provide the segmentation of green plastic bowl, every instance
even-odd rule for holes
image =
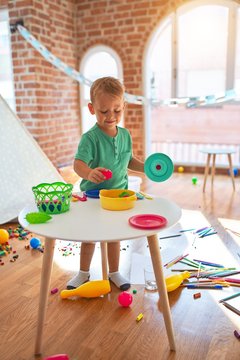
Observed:
[[[39,211],[49,214],[60,214],[65,212],[69,210],[70,208],[72,194],[73,184],[68,184],[61,182],[55,182],[53,183],[42,183],[35,186],[31,188],[34,194],[35,200],[37,206]]]

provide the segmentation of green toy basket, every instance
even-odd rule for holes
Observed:
[[[63,213],[69,210],[71,201],[73,185],[60,182],[56,182],[52,183],[42,183],[35,186],[31,188],[34,194],[36,203],[39,211],[44,212],[48,214],[58,214]]]

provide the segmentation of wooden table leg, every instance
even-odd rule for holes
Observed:
[[[170,347],[171,350],[175,351],[176,349],[173,328],[171,314],[166,286],[163,270],[162,262],[160,252],[158,238],[156,234],[155,235],[149,236],[147,238],[153,266],[154,271],[158,288],[159,298],[160,302],[162,306],[164,320],[168,338]]]
[[[41,275],[40,295],[39,300],[38,318],[37,325],[37,332],[35,346],[35,354],[37,355],[41,354],[42,350],[42,340],[43,330],[46,312],[50,284],[50,280],[52,269],[53,258],[55,242],[55,239],[46,238],[45,240],[43,260]]]
[[[213,187],[214,178],[215,174],[215,168],[216,158],[216,154],[213,154],[212,168],[211,181],[211,186]]]
[[[235,190],[235,185],[234,174],[232,165],[232,161],[231,154],[226,154],[228,155],[229,167],[230,174],[232,181],[234,192]]]
[[[101,242],[101,249],[102,265],[102,274],[103,280],[108,280],[108,274],[107,272],[108,268],[107,263],[108,265],[107,260],[107,243],[105,242]]]
[[[203,192],[205,192],[206,183],[208,174],[209,173],[209,169],[211,154],[208,154],[207,157],[207,161],[205,169],[204,180],[203,188]]]

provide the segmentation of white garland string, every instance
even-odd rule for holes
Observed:
[[[219,94],[195,97],[174,98],[170,98],[165,100],[158,99],[147,99],[142,96],[132,95],[134,94],[125,93],[125,98],[128,103],[142,105],[146,104],[150,105],[167,106],[169,107],[174,106],[178,106],[184,104],[188,108],[193,108],[201,106],[212,105],[230,101],[236,99],[237,95],[235,89],[231,89],[226,91]],[[66,64],[54,55],[33,36],[26,28],[21,25],[16,25],[19,32],[27,42],[31,44],[46,60],[60,70],[73,79],[84,85],[91,86],[92,81],[83,76],[82,74]]]

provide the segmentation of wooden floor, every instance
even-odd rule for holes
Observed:
[[[169,359],[180,360],[212,360],[217,359],[240,360],[240,341],[232,334],[236,328],[240,333],[240,317],[218,303],[219,299],[240,289],[231,287],[223,290],[201,290],[201,299],[193,300],[193,291],[182,287],[169,294],[169,299],[175,332],[177,348],[176,352],[170,352],[161,310],[157,308],[158,294],[146,292],[143,285],[133,285],[131,290],[138,289],[130,308],[123,308],[118,305],[117,298],[119,292],[113,285],[111,293],[103,298],[68,300],[61,300],[59,294],[49,295],[49,303],[43,341],[44,349],[41,359],[54,354],[65,353],[72,360],[94,360],[99,359],[108,360],[165,360]],[[160,240],[161,252],[169,257],[190,250],[201,256],[213,261],[240,267],[239,249],[240,238],[224,228],[229,228],[240,233],[240,180],[236,177],[236,191],[232,192],[232,185],[229,176],[216,175],[213,192],[208,182],[205,195],[202,191],[203,175],[199,175],[197,184],[193,185],[191,179],[194,174],[176,173],[166,183],[154,183],[144,178],[142,190],[157,196],[172,199],[183,209],[182,220],[172,229],[168,229],[166,235],[173,234],[184,228],[213,226],[219,234],[199,240],[192,246],[193,238],[188,234],[175,238]],[[19,240],[15,238],[9,241],[20,257],[14,262],[10,262],[12,254],[4,258],[5,265],[0,266],[1,281],[0,294],[0,360],[34,360],[34,349],[41,266],[43,254],[36,250],[24,249],[29,240]],[[55,258],[51,281],[51,288],[64,289],[67,281],[78,268],[79,247],[73,247],[71,255],[63,256],[65,242],[59,242],[55,250]],[[134,254],[148,255],[147,242],[143,239],[121,242],[121,271],[127,275],[131,268],[131,260]],[[100,251],[97,247],[93,267],[93,278],[101,278]],[[69,171],[61,171],[68,181],[76,180]],[[144,316],[140,322],[136,322],[136,316],[142,312]],[[6,228],[11,226],[15,228],[17,224],[6,224]]]

